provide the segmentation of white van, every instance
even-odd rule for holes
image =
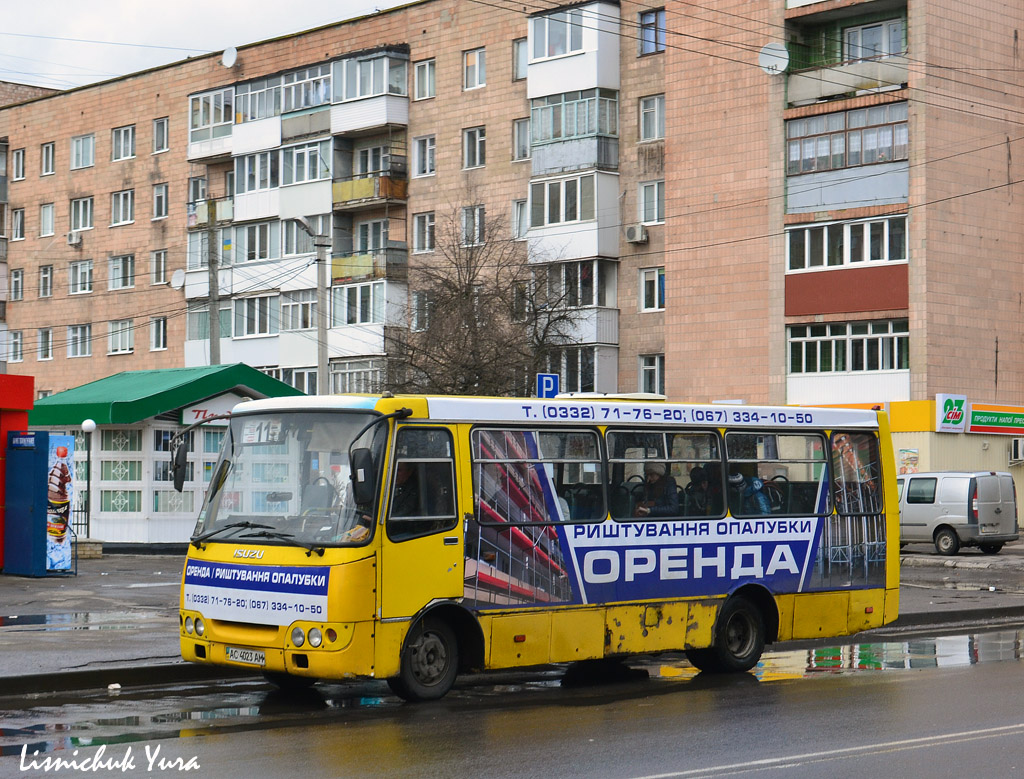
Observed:
[[[932,542],[941,555],[955,555],[962,546],[977,546],[986,554],[997,554],[1004,544],[1018,539],[1017,512],[1014,481],[1009,473],[981,471],[977,472],[936,472],[899,475],[898,480],[901,535],[900,544]]]

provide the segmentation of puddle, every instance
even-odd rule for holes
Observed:
[[[0,616],[0,629],[10,632],[16,632],[20,630],[116,630],[132,628],[138,628],[140,621],[148,620],[158,615],[153,612],[131,611],[104,611],[102,612],[78,612],[58,614],[14,615]]]

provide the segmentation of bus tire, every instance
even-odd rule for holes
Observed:
[[[283,692],[296,692],[308,689],[316,684],[317,679],[310,677],[298,676],[282,672],[264,671],[263,675],[266,681],[270,683]]]
[[[388,679],[388,684],[397,695],[407,701],[423,701],[440,699],[452,688],[456,677],[459,663],[457,638],[450,626],[442,620],[425,619],[416,625],[407,637],[402,651],[399,676]]]
[[[753,603],[740,595],[728,599],[719,612],[715,627],[714,643],[709,649],[687,650],[687,659],[700,670],[711,673],[734,673],[748,671],[756,665],[764,649],[766,632],[763,615]]]
[[[936,531],[934,538],[934,543],[937,551],[940,555],[949,556],[956,555],[960,547],[960,541],[955,531],[948,527],[943,527]]]

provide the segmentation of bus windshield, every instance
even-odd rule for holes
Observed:
[[[232,418],[192,540],[228,541],[234,543],[326,546],[360,544],[369,540],[373,530],[373,507],[356,505],[351,496],[349,445],[369,446],[379,464],[387,425],[375,425],[354,443],[352,438],[376,416],[363,412],[286,412],[238,416]]]

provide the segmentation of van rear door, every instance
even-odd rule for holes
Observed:
[[[977,517],[979,537],[1014,534],[1016,526],[1016,521],[1012,493],[1012,478],[993,474],[976,476],[974,487],[969,497],[971,517]],[[1004,500],[1004,492],[1009,489],[1010,499]],[[1001,484],[1004,478],[1010,481],[1009,485]]]

